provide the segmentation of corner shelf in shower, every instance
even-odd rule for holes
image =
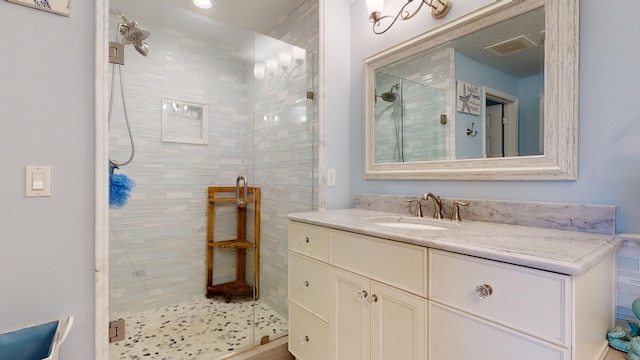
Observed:
[[[259,297],[259,261],[260,239],[260,188],[254,187],[247,188],[247,206],[243,207],[237,206],[235,197],[236,187],[230,186],[226,187],[208,187],[208,214],[206,258],[207,270],[206,297],[210,298],[221,295],[225,296],[226,301],[229,302],[232,296],[254,295],[254,287],[247,283],[245,277],[246,249],[254,249],[253,263],[254,267],[255,299]],[[221,240],[214,239],[214,217],[216,204],[236,206],[237,212],[237,230],[235,239]],[[215,248],[236,250],[236,281],[213,285],[214,253]],[[246,231],[247,209],[251,204],[253,208],[254,224],[253,239],[246,239]],[[244,200],[242,194],[240,199]]]

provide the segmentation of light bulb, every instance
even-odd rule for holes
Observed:
[[[372,13],[376,12],[382,13],[383,8],[384,0],[366,0],[367,10],[369,15],[374,14]]]
[[[266,60],[266,69],[269,74],[273,74],[277,72],[278,61],[275,59],[270,59]]]
[[[200,8],[207,9],[211,8],[213,5],[211,0],[193,0],[193,4],[198,7]]]
[[[255,78],[260,80],[264,79],[265,75],[266,65],[263,63],[256,63],[254,66],[254,76]]]
[[[298,60],[304,60],[306,52],[305,49],[293,46],[292,49],[293,59]]]
[[[283,67],[288,67],[291,63],[292,58],[292,54],[288,51],[280,51],[278,54],[278,61],[280,66]]]

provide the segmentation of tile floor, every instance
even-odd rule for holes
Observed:
[[[171,360],[180,360],[195,359],[214,360],[230,353],[235,353],[249,349],[258,344],[263,336],[269,336],[271,341],[286,334],[288,325],[287,321],[261,302],[253,302],[240,299],[225,303],[222,298],[203,299],[124,316],[126,327],[125,340],[110,345],[110,360],[138,359]],[[254,308],[256,313],[255,324],[252,317]]]

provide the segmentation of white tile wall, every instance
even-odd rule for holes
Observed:
[[[631,306],[634,300],[640,297],[640,235],[628,236],[624,235],[623,238],[628,237],[630,240],[625,241],[623,246],[619,251],[617,255],[617,267],[616,282],[617,292],[616,323],[621,326],[628,328],[628,319],[638,320],[631,310]]]
[[[317,145],[314,107],[303,97],[313,84],[304,77],[278,83],[253,83],[253,63],[242,59],[231,44],[216,44],[200,40],[187,34],[150,24],[143,24],[152,34],[148,41],[151,49],[147,58],[138,55],[133,48],[126,47],[126,65],[122,67],[127,108],[136,146],[135,161],[115,172],[125,174],[137,182],[127,206],[110,210],[110,306],[112,316],[178,303],[204,296],[205,276],[206,206],[207,186],[234,185],[237,174],[246,173],[251,186],[259,186],[262,190],[261,225],[261,299],[281,314],[286,315],[287,263],[286,251],[287,233],[286,213],[311,210],[317,193],[314,187],[318,159],[313,155]],[[204,145],[161,142],[161,108],[160,99],[164,95],[209,105],[209,143]],[[116,92],[110,130],[110,158],[119,162],[127,160],[130,150],[119,92]],[[280,29],[286,29],[287,39],[292,33],[302,46],[317,45],[317,32],[308,32],[296,26],[310,26],[306,21],[298,22],[302,15],[317,20],[317,5],[310,1],[281,23]],[[218,251],[215,258],[214,282],[219,283],[234,279],[235,255]],[[235,224],[235,211],[231,208],[216,214],[216,236],[233,236]],[[314,72],[314,49],[310,49],[305,71]],[[229,226],[220,228],[222,218]],[[272,121],[277,114],[279,122]],[[253,262],[249,253],[248,264]],[[247,268],[249,278],[252,270]]]

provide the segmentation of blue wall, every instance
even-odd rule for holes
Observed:
[[[352,206],[354,194],[358,192],[409,195],[419,195],[426,191],[449,197],[615,205],[617,209],[617,232],[640,232],[640,194],[637,187],[640,182],[640,152],[636,143],[640,132],[640,112],[636,106],[636,84],[640,82],[637,60],[640,56],[640,44],[636,41],[629,41],[637,36],[635,29],[636,16],[640,11],[640,2],[630,1],[619,2],[607,12],[602,12],[596,1],[580,1],[580,22],[579,179],[575,181],[414,181],[364,180],[362,173],[362,93],[363,59],[426,31],[439,24],[426,13],[417,15],[413,20],[396,23],[393,28],[383,35],[374,35],[367,20],[365,1],[355,1],[351,7],[351,124],[345,129],[351,133],[350,158],[328,158],[327,161],[349,163],[351,198],[347,199],[333,199],[328,197],[327,208],[343,208]],[[491,2],[487,1],[458,2],[445,20],[451,19]],[[387,1],[386,9],[399,8],[400,1]]]
[[[41,323],[72,315],[75,319],[72,329],[61,349],[60,359],[77,360],[93,359],[94,349],[94,80],[94,1],[72,1],[69,18],[0,0],[0,38],[4,44],[0,69],[0,103],[3,109],[0,121],[0,333],[32,324]],[[25,165],[51,166],[51,197],[25,198]]]
[[[463,81],[480,87],[480,92],[484,86],[518,97],[518,79],[496,69],[488,66],[470,58],[456,51],[455,54],[455,75],[456,81]],[[456,159],[480,158],[483,157],[484,152],[482,139],[485,137],[483,126],[483,110],[479,116],[458,112],[455,113],[456,121]],[[471,127],[474,122],[474,131],[478,131],[475,137],[466,136],[466,129]]]
[[[485,86],[509,94],[518,98],[518,117],[519,155],[539,155],[538,149],[539,121],[539,96],[543,90],[544,82],[542,75],[537,75],[520,79],[507,74],[455,51],[455,64],[456,80],[464,81],[481,87]],[[484,116],[483,112],[478,116],[456,112],[456,159],[478,158],[483,156],[484,152],[482,140],[484,136],[483,121]],[[475,123],[474,130],[478,130],[477,137],[466,137],[466,129],[471,127]]]

